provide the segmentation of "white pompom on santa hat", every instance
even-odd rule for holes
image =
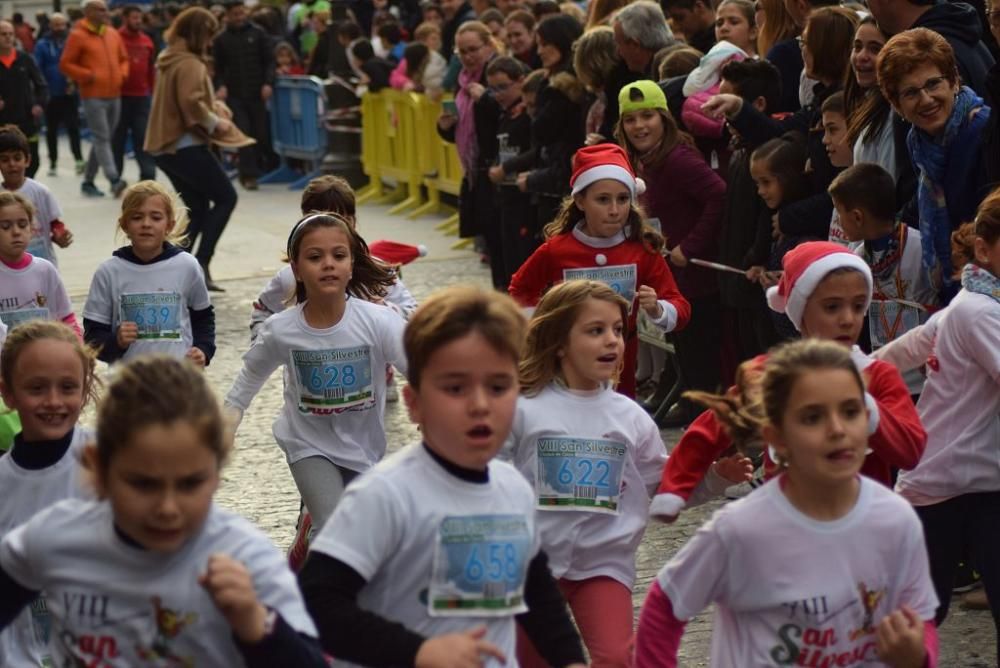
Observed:
[[[798,331],[802,331],[802,323],[803,313],[808,299],[823,279],[830,273],[838,269],[847,268],[856,270],[862,274],[867,284],[867,300],[865,306],[866,311],[871,302],[873,287],[873,280],[870,268],[863,259],[839,244],[823,241],[803,243],[787,252],[782,260],[783,273],[778,285],[767,289],[767,301],[772,310],[787,315]]]
[[[582,148],[575,153],[572,162],[573,171],[570,181],[573,196],[579,193],[598,180],[611,179],[623,183],[630,191],[633,201],[645,191],[645,183],[641,178],[637,178],[626,153],[620,146],[613,144],[599,144]]]

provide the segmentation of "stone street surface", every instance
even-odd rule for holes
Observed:
[[[211,268],[228,292],[212,295],[216,311],[218,351],[207,374],[219,397],[225,394],[240,367],[240,358],[248,346],[248,318],[251,302],[272,272],[281,266],[278,259],[291,225],[297,218],[299,193],[277,186],[263,186],[259,192],[240,192],[240,202]],[[284,550],[291,542],[299,506],[298,495],[282,455],[271,436],[271,424],[282,403],[280,374],[276,373],[266,384],[246,414],[237,435],[235,452],[225,471],[217,501],[254,521]],[[488,272],[472,252],[449,250],[451,241],[432,228],[441,218],[430,217],[415,221],[387,215],[385,206],[362,206],[359,211],[359,228],[368,240],[383,239],[427,244],[431,253],[403,269],[404,281],[419,301],[441,286],[462,282],[489,285]],[[80,198],[78,179],[64,166],[56,178],[38,177],[55,191],[77,240],[72,248],[59,251],[60,265],[79,318],[92,272],[118,244],[112,238],[119,205],[109,197],[90,200]],[[957,599],[941,632],[941,667],[982,668],[996,665],[992,624],[988,612],[963,611]],[[634,599],[637,615],[647,588],[656,573],[718,506],[718,502],[686,512],[675,525],[650,525],[637,557],[638,576]],[[706,612],[689,622],[681,649],[682,667],[708,666],[712,614]],[[390,451],[420,438],[401,404],[388,404],[385,419]],[[662,433],[669,449],[676,442],[681,432],[667,429]],[[135,179],[134,161],[129,162],[125,178]]]

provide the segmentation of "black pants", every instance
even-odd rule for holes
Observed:
[[[257,178],[271,163],[271,152],[269,118],[265,102],[259,98],[252,100],[230,97],[225,101],[233,113],[233,123],[248,136],[257,140],[257,144],[239,149],[239,175],[241,179],[248,178]]]
[[[155,180],[156,174],[156,164],[152,156],[143,150],[146,130],[150,112],[151,98],[147,96],[122,96],[119,120],[112,137],[112,148],[116,165],[119,175],[123,174],[123,165],[127,136],[131,134],[133,148],[140,172],[140,180]]]
[[[55,167],[58,159],[58,135],[60,126],[65,126],[69,137],[71,150],[75,160],[79,162],[83,160],[80,137],[79,110],[79,98],[75,95],[51,96],[45,108],[46,136],[50,165]]]
[[[721,378],[720,354],[722,325],[721,302],[719,294],[696,298],[688,298],[691,308],[691,318],[685,328],[673,334],[673,340],[685,390],[717,391]],[[693,419],[700,411],[685,399],[681,403],[689,417]]]
[[[503,262],[503,283],[501,289],[506,290],[512,276],[528,258],[540,244],[535,223],[536,213],[529,194],[520,192],[515,186],[505,185],[500,187],[501,191],[497,200],[500,212],[500,238]]]
[[[931,575],[940,604],[934,620],[939,626],[947,616],[958,563],[968,556],[974,568],[980,573],[991,608],[997,636],[998,652],[1000,656],[1000,491],[994,492],[965,494],[934,505],[915,507],[916,511],[922,521],[929,558]]]
[[[195,242],[202,237],[195,256],[203,266],[207,266],[211,260],[218,242],[237,203],[237,193],[218,160],[205,145],[200,145],[181,149],[172,154],[160,154],[155,157],[156,165],[165,172],[188,208],[190,221],[188,232],[187,249],[194,249]]]

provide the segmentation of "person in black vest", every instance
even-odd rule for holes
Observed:
[[[38,141],[38,120],[44,112],[44,106],[47,101],[48,89],[45,79],[31,56],[15,48],[15,33],[13,24],[7,21],[0,21],[0,125],[11,124],[17,125],[29,139],[31,162],[27,170],[28,177],[33,177],[37,171],[39,162]]]
[[[272,86],[275,75],[275,62],[269,36],[260,28],[247,20],[247,10],[242,1],[237,0],[226,4],[226,29],[215,38],[213,49],[217,98],[225,101],[233,113],[233,120],[240,130],[257,140],[257,144],[239,150],[239,175],[242,185],[248,190],[257,190],[257,179],[271,161],[269,122],[266,104],[272,94]]]

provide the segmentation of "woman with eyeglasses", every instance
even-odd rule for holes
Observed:
[[[908,151],[918,174],[915,220],[919,222],[923,253],[922,261],[943,303],[948,303],[960,287],[951,270],[951,233],[974,216],[977,208],[989,191],[988,175],[984,158],[990,151],[982,145],[989,134],[991,109],[972,89],[962,85],[959,79],[954,51],[944,37],[929,29],[917,28],[902,32],[889,40],[879,54],[877,68],[879,87],[896,112],[912,125],[907,138]]]

